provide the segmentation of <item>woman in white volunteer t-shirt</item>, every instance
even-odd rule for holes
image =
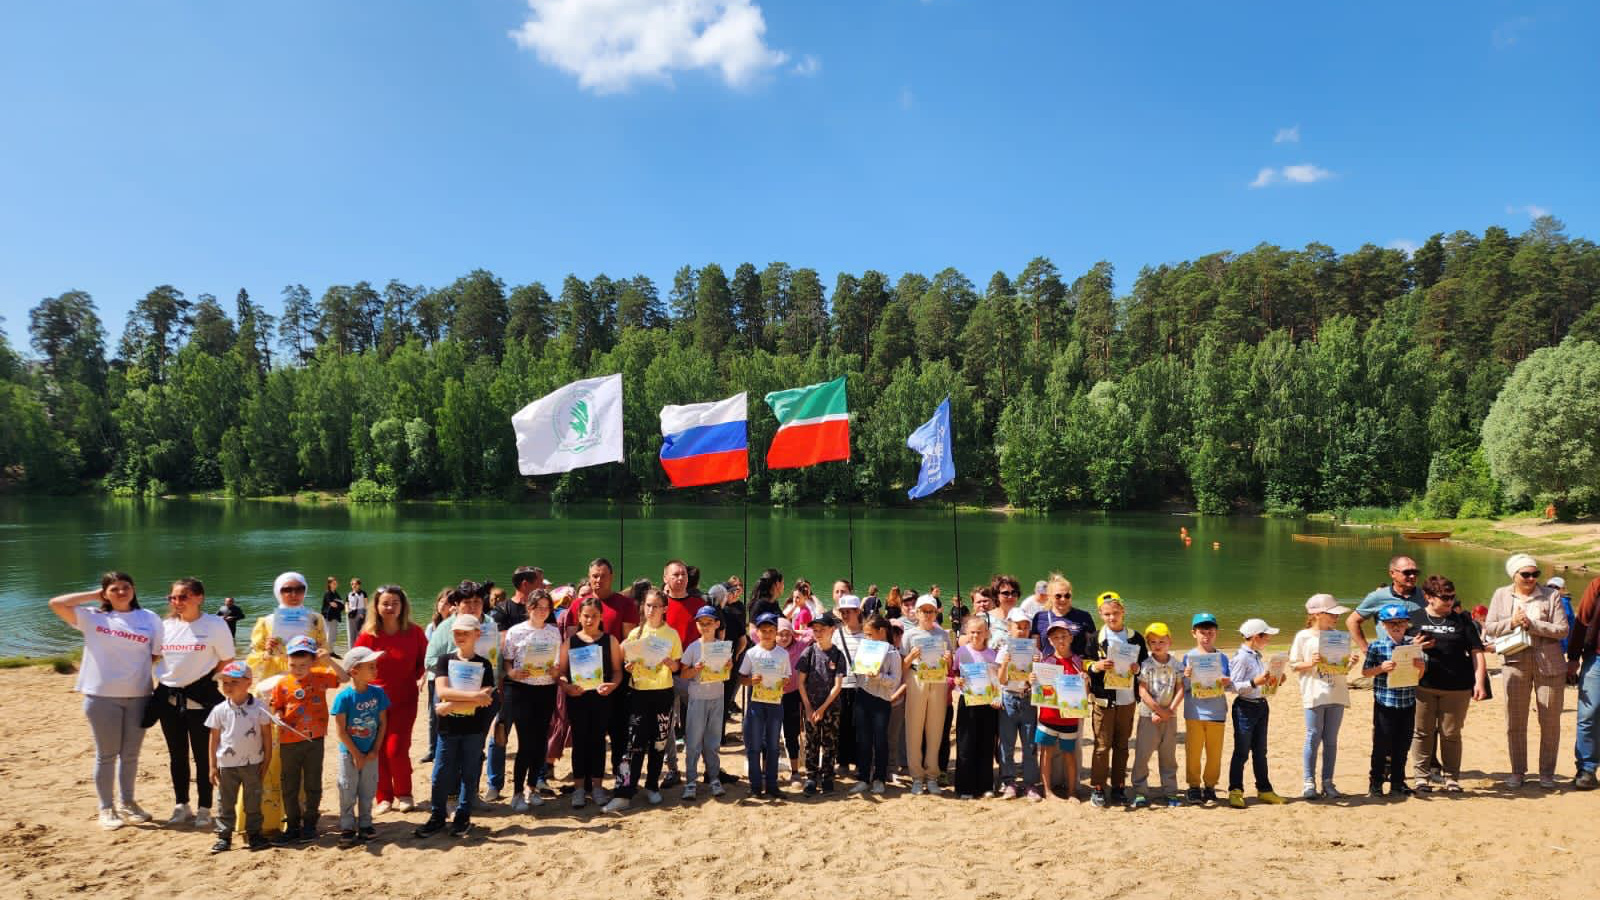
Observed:
[[[83,662],[74,688],[84,695],[84,707],[95,745],[94,779],[100,807],[99,820],[103,828],[114,829],[125,823],[145,823],[151,818],[134,801],[138,759],[144,735],[142,719],[152,688],[152,672],[158,657],[163,625],[157,615],[139,607],[132,577],[123,572],[109,572],[102,576],[99,590],[70,593],[50,599],[50,610],[84,636]],[[98,600],[98,607],[83,605]]]
[[[182,578],[173,583],[168,595],[169,614],[164,620],[156,689],[152,702],[157,704],[157,716],[169,753],[169,764],[176,805],[168,825],[184,824],[193,817],[196,828],[209,828],[212,802],[209,754],[209,731],[205,722],[210,709],[224,701],[214,679],[215,673],[235,656],[234,640],[224,619],[204,612],[204,585],[196,578]],[[190,810],[190,758],[194,759],[194,776],[198,789],[198,813]]]

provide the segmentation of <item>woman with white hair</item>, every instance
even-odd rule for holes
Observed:
[[[273,583],[273,595],[278,605],[273,611],[257,619],[251,629],[250,648],[246,661],[254,676],[252,689],[259,697],[271,688],[266,679],[286,673],[288,669],[286,646],[292,638],[302,635],[310,637],[321,648],[326,646],[325,620],[318,612],[305,606],[307,582],[302,574],[293,571],[280,574]],[[270,834],[280,830],[283,819],[280,755],[277,751],[278,729],[274,729],[274,747],[267,770],[262,777],[261,813],[263,832]],[[240,832],[244,830],[246,819],[241,796],[236,818]]]
[[[1537,710],[1540,734],[1539,765],[1540,786],[1546,790],[1555,789],[1554,775],[1560,740],[1560,718],[1564,697],[1566,667],[1560,643],[1568,635],[1569,623],[1555,590],[1540,585],[1538,563],[1532,556],[1518,552],[1506,562],[1506,572],[1513,582],[1494,591],[1484,626],[1485,639],[1512,638],[1504,654],[1504,688],[1507,700],[1508,749],[1511,773],[1505,784],[1512,789],[1521,788],[1527,772],[1527,723],[1531,696]]]

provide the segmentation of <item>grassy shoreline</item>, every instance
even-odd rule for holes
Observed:
[[[1450,533],[1449,542],[1505,552],[1527,552],[1541,560],[1569,567],[1591,566],[1600,569],[1600,524],[1592,521],[1550,521],[1535,513],[1518,513],[1496,518],[1429,519],[1400,517],[1395,510],[1361,509],[1338,514],[1332,513],[1311,514],[1308,519],[1333,522],[1346,527],[1369,527],[1402,531],[1441,531]]]

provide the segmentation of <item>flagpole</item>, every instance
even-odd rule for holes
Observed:
[[[959,558],[959,538],[958,534],[956,501],[952,498],[951,504],[952,516],[952,530],[956,581],[954,587],[958,600],[963,589],[960,577]]]
[[[619,545],[619,556],[617,576],[616,580],[620,583],[625,566],[625,528],[624,507],[625,495],[620,490],[617,501],[618,513]]]
[[[748,585],[748,488],[746,481],[743,485],[743,549],[742,572],[742,584]]]
[[[855,583],[853,543],[853,517],[854,501],[851,497],[847,502],[848,553],[849,565],[849,578],[853,587]]]

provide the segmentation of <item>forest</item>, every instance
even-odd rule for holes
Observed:
[[[113,345],[91,295],[72,289],[31,308],[25,347],[0,333],[0,480],[10,492],[157,495],[203,491],[250,497],[313,489],[348,491],[352,501],[433,498],[691,500],[743,495],[760,504],[902,503],[919,465],[904,440],[949,395],[958,480],[939,497],[1036,509],[1190,507],[1209,514],[1251,509],[1285,513],[1407,503],[1431,516],[1485,515],[1552,502],[1582,512],[1599,498],[1586,436],[1599,424],[1600,249],[1544,216],[1519,236],[1499,227],[1435,235],[1411,253],[1368,244],[1344,255],[1321,243],[1291,250],[1267,244],[1142,268],[1120,295],[1108,262],[1074,276],[1041,256],[979,284],[952,267],[930,274],[839,273],[829,289],[817,270],[784,263],[682,266],[664,291],[644,275],[513,285],[480,268],[443,287],[361,281],[314,293],[298,283],[283,288],[274,312],[242,289],[231,303],[161,284],[137,301]],[[518,476],[510,415],[524,404],[571,379],[620,371],[624,375],[628,462],[531,480]],[[660,407],[715,399],[749,390],[751,473],[747,483],[674,492],[658,466]],[[852,426],[851,461],[769,473],[761,458],[776,426],[762,395],[847,374]]]

